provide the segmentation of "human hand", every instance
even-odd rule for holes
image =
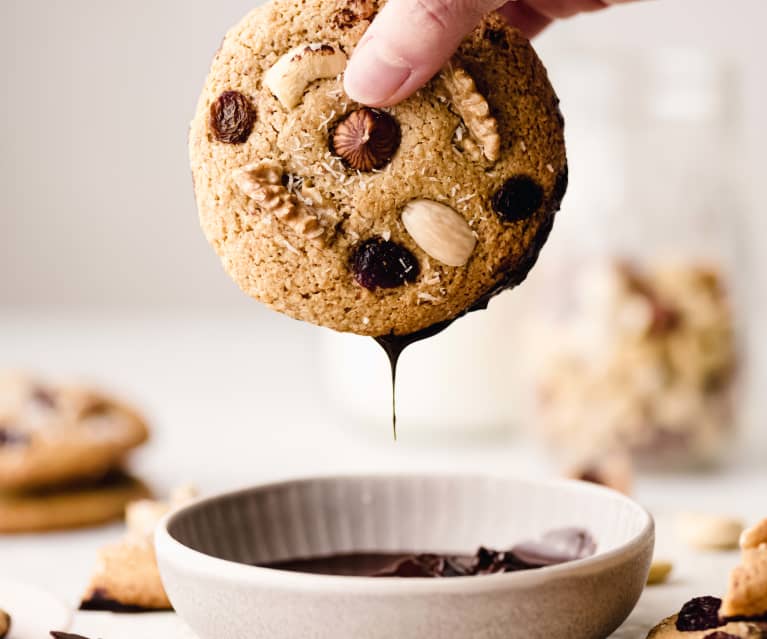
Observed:
[[[496,11],[529,37],[536,35],[554,20],[569,17],[578,13],[600,10],[612,5],[633,1],[632,0],[389,0],[370,26],[357,47],[348,65],[344,80],[346,93],[356,101],[372,106],[387,106],[402,101],[426,83],[447,61],[458,47],[461,41],[479,22],[486,13]]]

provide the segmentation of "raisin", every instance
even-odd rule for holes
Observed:
[[[720,631],[715,631],[715,632],[707,635],[702,639],[740,639],[736,635],[732,635],[732,634]]]
[[[356,281],[366,289],[373,291],[379,288],[387,289],[397,287],[407,282],[414,282],[420,271],[419,264],[415,256],[406,248],[394,242],[378,237],[369,239],[358,245],[351,256],[350,265]]]
[[[238,91],[226,91],[211,105],[210,114],[210,127],[214,136],[218,141],[231,144],[240,144],[245,143],[252,132],[256,117],[255,111],[249,99]]]
[[[722,601],[718,598],[710,596],[706,596],[693,599],[684,604],[678,616],[676,623],[677,630],[682,631],[699,631],[718,628],[724,625],[719,618],[719,611]]]
[[[517,175],[507,180],[501,188],[493,197],[493,207],[497,214],[506,222],[515,222],[527,219],[535,213],[542,205],[544,196],[543,188],[529,176],[523,175]]]
[[[89,639],[81,635],[73,634],[64,632],[56,631],[51,631],[50,634],[54,639]]]

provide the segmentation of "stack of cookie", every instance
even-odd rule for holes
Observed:
[[[121,517],[127,503],[148,496],[146,485],[124,472],[123,463],[128,452],[144,442],[148,435],[147,425],[132,409],[106,395],[83,387],[45,384],[27,376],[16,374],[0,374],[0,533],[35,532],[100,524]]]

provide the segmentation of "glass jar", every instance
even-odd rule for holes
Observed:
[[[574,462],[617,450],[630,453],[640,464],[673,468],[707,464],[720,459],[733,438],[737,417],[738,378],[744,370],[738,339],[745,311],[738,285],[744,283],[744,226],[735,192],[734,151],[737,142],[735,74],[724,62],[700,51],[669,50],[642,57],[581,53],[558,56],[550,70],[567,114],[571,186],[544,264],[534,275],[535,299],[529,341],[536,367],[531,373],[537,397],[536,427],[555,451]]]

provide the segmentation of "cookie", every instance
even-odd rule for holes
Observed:
[[[689,639],[736,639],[740,638],[757,639],[763,639],[767,637],[767,621],[759,619],[730,620],[722,618],[722,599],[708,596],[695,598],[685,603],[679,613],[665,619],[649,632],[648,639],[684,638]]]
[[[30,377],[16,374],[0,374],[0,490],[18,490],[57,484],[85,478],[97,478],[104,475],[124,458],[127,452],[145,441],[148,435],[146,423],[131,408],[102,393],[82,387],[45,384]]]
[[[0,608],[0,639],[4,639],[8,634],[10,630],[11,624],[11,619],[9,615],[4,611]]]
[[[486,305],[491,296],[522,281],[535,263],[568,185],[562,114],[544,68],[528,41],[496,15],[489,16],[464,40],[452,61],[416,95],[389,109],[369,109],[347,98],[341,79],[349,56],[383,3],[376,0],[275,0],[254,10],[229,32],[215,57],[190,129],[190,155],[201,226],[229,274],[248,295],[295,318],[339,330],[372,336],[411,334]]]
[[[163,587],[151,538],[142,538],[134,537],[104,548],[99,553],[96,570],[81,603],[80,610],[96,610],[118,612],[138,612],[150,610],[168,610],[172,608]]]
[[[47,488],[18,492],[0,492],[0,533],[38,532],[89,526],[105,523],[121,517],[127,504],[133,501],[148,496],[149,490],[142,482],[118,471],[114,471],[97,482],[77,484],[62,488]]]
[[[767,518],[755,526],[743,532],[741,537],[742,557],[741,564],[732,571],[729,578],[728,590],[723,600],[721,614],[728,617],[751,617],[760,616],[767,619]]]
[[[737,621],[724,624],[715,628],[697,631],[681,631],[676,628],[677,616],[675,615],[664,620],[649,632],[648,639],[765,639],[767,635],[767,624],[758,622]]]
[[[127,533],[121,541],[101,549],[95,570],[81,603],[81,610],[103,610],[115,612],[139,612],[151,610],[168,610],[172,608],[162,584],[154,550],[153,535],[160,520],[168,513],[192,501],[198,495],[195,487],[187,485],[176,489],[167,502],[144,499],[130,503],[126,509],[126,519]]]

